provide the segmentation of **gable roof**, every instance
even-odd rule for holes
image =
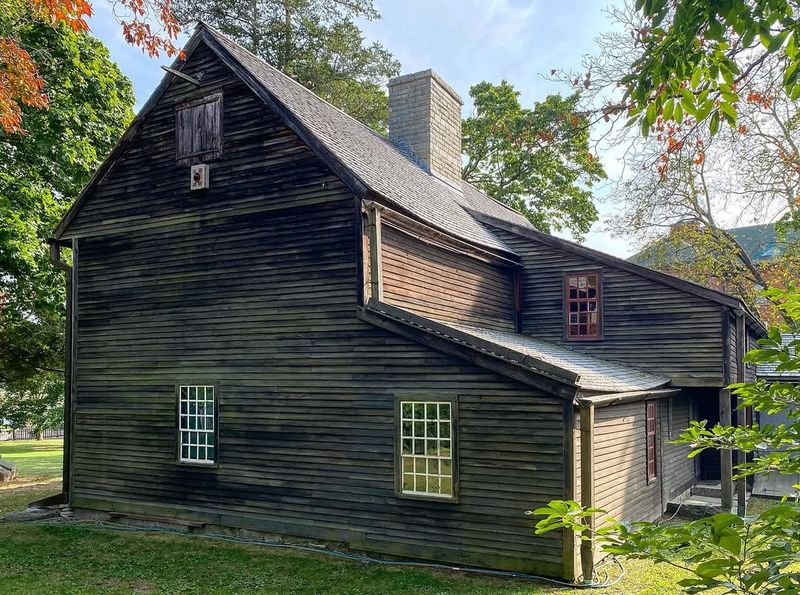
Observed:
[[[652,390],[669,384],[670,378],[585,354],[575,352],[551,343],[518,333],[492,330],[427,318],[398,307],[371,299],[364,309],[369,313],[470,349],[481,354],[513,365],[529,372],[573,388],[573,392],[592,393],[621,393]],[[367,317],[366,321],[376,323],[377,319]]]
[[[481,212],[522,225],[529,225],[523,216],[495,201],[466,183],[460,188],[455,188],[422,168],[389,140],[319,97],[283,73],[204,23],[200,23],[187,45],[186,60],[174,65],[177,70],[190,59],[192,52],[201,40],[262,99],[283,118],[287,125],[340,176],[356,195],[364,199],[369,191],[381,196],[403,213],[419,219],[429,225],[468,241],[494,250],[514,254],[510,248],[471,215],[470,211]],[[93,180],[56,230],[56,239],[63,234],[82,201],[98,181]],[[147,108],[151,108],[165,90],[173,75],[168,75],[148,102]],[[148,110],[144,108],[134,124],[144,119]],[[109,160],[118,158],[114,151]]]
[[[766,330],[761,321],[753,314],[742,300],[729,294],[644,266],[539,231],[530,226],[525,227],[517,225],[506,219],[497,218],[485,213],[473,212],[476,219],[488,225],[553,247],[651,280],[701,298],[718,303],[744,313],[749,327],[766,336]]]

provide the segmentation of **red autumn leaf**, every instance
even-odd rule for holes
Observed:
[[[41,77],[31,56],[12,38],[0,38],[0,127],[7,133],[23,133],[22,122],[22,105],[42,109],[47,107],[48,103],[44,88],[45,82]],[[128,42],[138,46],[151,57],[158,56],[162,50],[167,56],[184,56],[173,42],[180,32],[180,26],[172,10],[171,0],[109,0],[115,3],[115,13],[127,13],[119,18],[123,35]],[[78,32],[89,31],[88,18],[92,17],[92,5],[86,0],[25,0],[35,18],[54,27],[63,24]],[[158,30],[153,30],[151,22],[158,23]]]

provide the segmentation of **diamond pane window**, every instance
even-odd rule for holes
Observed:
[[[591,339],[600,337],[600,284],[599,273],[580,273],[576,274],[568,274],[565,279],[565,303],[567,339]]]
[[[184,462],[212,464],[215,462],[216,446],[215,416],[215,389],[213,385],[209,386],[179,386],[179,422],[180,444],[179,461]]]
[[[402,401],[400,405],[401,421],[400,425],[401,471],[401,492],[405,494],[448,498],[452,498],[453,494],[452,403],[448,401],[440,402]]]

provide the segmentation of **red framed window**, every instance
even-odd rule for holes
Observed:
[[[654,480],[657,476],[656,457],[656,443],[657,421],[657,403],[655,401],[646,403],[646,443],[647,475],[648,481]]]
[[[600,273],[570,273],[565,276],[565,310],[567,318],[566,323],[566,335],[568,339],[596,339],[601,337],[600,318]]]

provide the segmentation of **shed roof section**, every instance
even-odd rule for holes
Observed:
[[[496,359],[516,366],[530,372],[572,387],[577,392],[597,394],[620,393],[649,390],[664,386],[671,381],[668,377],[649,373],[627,366],[569,350],[562,347],[521,334],[487,329],[430,319],[386,303],[371,300],[367,305],[367,310],[401,323],[424,333],[436,336]]]
[[[538,361],[572,372],[578,376],[576,383],[581,390],[586,391],[608,393],[617,393],[648,390],[663,386],[671,382],[668,377],[650,373],[628,366],[580,353],[522,334],[473,327],[459,324],[446,323],[451,327],[474,337],[491,342]]]

